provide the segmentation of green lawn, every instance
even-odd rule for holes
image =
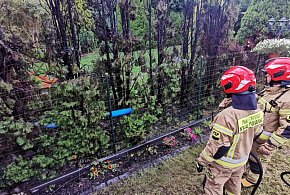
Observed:
[[[94,52],[96,53],[86,54],[81,57],[81,68],[89,72],[92,72],[94,69],[96,60],[99,58],[99,54],[98,52]],[[38,62],[34,64],[32,69],[39,74],[41,74],[45,73],[48,69],[47,64],[42,62]],[[152,49],[152,57],[153,59],[157,59],[158,58],[158,54],[157,49]],[[145,66],[149,66],[149,52],[147,49],[145,55],[146,62]],[[135,58],[138,58],[139,54],[143,51],[136,51],[133,53]],[[168,52],[172,52],[173,51],[173,47],[168,47],[167,50]],[[177,46],[178,50],[182,49],[181,48],[181,46]],[[120,56],[124,55],[122,54],[124,53],[120,52]],[[156,60],[155,63],[156,65]],[[153,65],[154,67],[154,64]]]
[[[195,193],[198,194],[202,194],[202,186],[203,175],[196,172],[195,165],[195,160],[199,153],[202,149],[204,145],[199,145],[194,148],[190,149],[171,159],[165,162],[161,165],[147,170],[130,179],[120,182],[109,187],[95,194],[136,194],[191,194]]]
[[[202,194],[202,185],[203,175],[196,172],[195,165],[195,160],[203,148],[203,145],[199,145],[186,151],[156,167],[146,170],[131,178],[112,185],[92,195],[105,194],[124,194],[128,195],[145,194],[194,194],[198,195]],[[265,177],[255,195],[290,195],[290,188],[283,183],[280,178],[280,173],[284,171],[290,171],[290,143],[283,150],[279,150],[273,157],[273,159],[269,166],[268,170]],[[242,195],[250,195],[251,189],[247,190],[243,190]]]
[[[99,53],[90,53],[92,54],[87,54],[82,57],[81,58],[81,68],[82,68],[90,72],[93,71],[95,62],[99,55],[97,54]],[[48,69],[48,65],[46,63],[42,62],[38,62],[34,64],[32,69],[39,74],[41,74],[45,73]]]
[[[90,53],[92,54],[88,54],[82,57],[81,60],[81,68],[82,68],[89,72],[93,71],[94,67],[94,65],[96,61],[99,56],[98,53]]]

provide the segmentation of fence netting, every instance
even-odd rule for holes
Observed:
[[[0,182],[0,186],[10,186],[28,181],[30,186],[70,171],[89,163],[94,159],[103,157],[136,145],[172,131],[191,122],[210,115],[218,110],[218,105],[225,96],[220,86],[220,79],[225,70],[234,65],[245,66],[255,71],[260,69],[264,60],[252,53],[221,53],[219,56],[211,56],[197,57],[193,64],[181,58],[173,58],[160,66],[149,67],[149,65],[137,66],[133,64],[126,66],[122,72],[108,72],[96,69],[91,74],[81,75],[75,79],[64,81],[48,89],[42,89],[29,87],[25,88],[12,88],[1,83],[0,92],[2,110],[0,118],[1,122],[0,137],[0,167],[2,178]],[[126,115],[112,118],[110,112],[126,108],[133,108],[133,113]],[[257,75],[260,90],[263,85],[263,75],[258,70]]]

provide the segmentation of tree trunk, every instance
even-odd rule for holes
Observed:
[[[105,4],[104,0],[101,0],[101,10],[99,12],[99,17],[101,18],[102,22],[104,36],[105,40],[104,39],[105,43],[106,59],[106,68],[109,75],[110,81],[110,86],[112,87],[113,95],[115,101],[115,105],[117,105],[118,99],[118,97],[116,91],[115,85],[113,79],[112,70],[112,66],[110,57],[110,53],[108,39],[108,35],[106,27],[105,8]]]
[[[189,91],[189,87],[190,85],[188,77],[189,76],[188,65],[188,54],[189,38],[189,34],[193,16],[194,5],[194,1],[190,0],[189,0],[184,4],[183,13],[184,18],[183,27],[183,39],[182,54],[183,52],[182,59],[182,64],[181,83],[181,99],[180,97],[181,104],[184,104]],[[186,59],[186,63],[185,61]]]
[[[116,40],[118,37],[118,33],[117,29],[118,25],[116,19],[116,7],[117,3],[113,0],[107,0],[107,2],[109,13],[110,25],[112,37],[112,43],[113,61],[116,62],[117,62],[119,57],[119,54],[116,42]],[[115,62],[115,66],[113,67],[116,80],[116,84],[118,97],[117,100],[119,101],[122,99],[124,99],[124,91],[122,87],[123,82],[121,78],[121,68],[120,64],[116,63]],[[114,106],[119,106],[118,104]],[[120,106],[124,106],[123,104]]]
[[[60,0],[55,0],[54,2],[51,0],[50,1],[50,7],[52,16],[54,19],[55,24],[56,22],[56,28],[61,39],[61,49],[63,49],[59,52],[62,53],[62,58],[65,66],[67,66],[68,70],[67,79],[72,79],[73,77],[73,70],[72,63],[70,57],[69,46],[68,39],[66,33],[66,28],[62,13],[61,9],[61,5]]]
[[[152,61],[152,2],[151,0],[147,0],[148,15],[147,19],[148,17],[148,33],[149,49],[149,64],[150,70],[149,70],[151,86],[150,89],[151,89],[150,92],[151,96],[154,96],[154,83],[153,78]]]
[[[222,3],[216,0],[215,2],[210,2],[209,4],[205,4],[206,13],[204,16],[204,23],[203,30],[205,33],[203,40],[203,43],[205,54],[208,60],[205,66],[207,77],[210,82],[207,85],[205,94],[210,95],[210,91],[214,84],[217,78],[215,71],[219,67],[214,67],[218,63],[216,63],[218,52],[219,47],[228,35],[226,30],[225,25],[227,21],[227,16],[225,10],[228,5],[228,0],[227,0]]]
[[[158,70],[157,81],[157,99],[158,103],[162,104],[163,90],[163,85],[162,70],[161,66],[164,60],[164,49],[166,45],[166,20],[168,16],[167,14],[168,12],[168,4],[166,0],[159,0],[157,6],[157,43],[158,57],[157,72]]]
[[[72,36],[73,48],[74,46],[72,53],[73,51],[76,62],[77,65],[80,69],[80,55],[79,50],[78,39],[75,28],[74,20],[72,12],[72,4],[71,0],[67,0],[68,8],[68,12],[69,16],[70,26]]]

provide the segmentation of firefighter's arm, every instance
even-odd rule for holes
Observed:
[[[278,147],[282,146],[289,138],[290,140],[290,102],[283,102],[280,108],[279,113],[279,126],[277,130],[271,135],[270,139],[270,143]]]
[[[198,161],[201,165],[206,166],[210,163],[224,156],[228,151],[233,141],[234,132],[236,128],[235,123],[230,116],[227,116],[223,114],[224,115],[217,115],[215,119],[213,124],[211,133],[209,139],[205,148],[200,155],[198,159]]]

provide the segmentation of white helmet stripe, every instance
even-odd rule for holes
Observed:
[[[232,74],[227,74],[229,75],[223,75],[221,79],[222,80],[223,80],[236,76]]]
[[[239,85],[236,89],[237,90],[239,90],[246,85],[252,81],[246,80],[242,80]]]
[[[267,69],[273,69],[277,68],[284,67],[284,65],[274,64],[272,64],[268,66]]]

